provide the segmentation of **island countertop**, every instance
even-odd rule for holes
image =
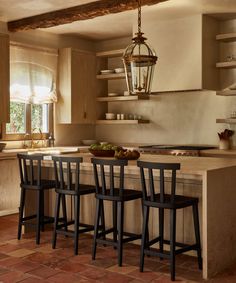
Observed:
[[[139,160],[154,162],[171,163],[181,163],[181,168],[178,174],[189,175],[197,175],[201,176],[208,171],[230,167],[236,166],[236,160],[235,158],[224,158],[200,157],[178,156],[161,155],[149,154],[141,154]],[[95,156],[89,153],[72,153],[65,156],[78,157],[82,157],[83,161],[82,168],[90,167],[87,169],[91,169],[91,158]],[[130,160],[128,163],[128,170],[133,173],[139,173],[136,160]]]

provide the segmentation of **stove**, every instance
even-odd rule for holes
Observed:
[[[139,147],[139,151],[143,153],[158,154],[168,155],[183,156],[200,156],[200,151],[202,150],[213,149],[217,147],[211,146],[189,145],[151,145],[149,146],[141,146]]]

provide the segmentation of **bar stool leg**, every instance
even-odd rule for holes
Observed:
[[[103,233],[103,236],[102,237],[104,241],[106,239],[105,228],[105,220],[104,205],[103,200],[100,200],[100,206],[99,215],[99,219],[101,216],[101,229]]]
[[[40,221],[41,231],[44,232],[44,225],[45,227],[44,222],[44,191],[42,190],[40,190],[40,196],[41,200],[40,209]]]
[[[163,253],[163,248],[164,232],[164,210],[163,208],[159,208],[159,230],[160,242],[159,241],[160,248],[160,252]],[[161,260],[164,258],[160,257]]]
[[[41,218],[41,191],[39,190],[38,189],[36,193],[37,195],[36,199],[37,197],[36,212],[36,244],[40,244],[40,234]]]
[[[96,249],[97,243],[96,241],[98,237],[99,221],[100,212],[100,208],[102,200],[96,199],[96,210],[95,217],[94,234],[93,244],[92,253],[92,259],[95,260],[96,254]]]
[[[197,247],[198,264],[200,270],[202,270],[202,264],[201,247],[200,235],[199,226],[199,220],[198,207],[198,203],[194,204],[192,208],[193,208],[193,217],[194,223],[195,235]]]
[[[18,230],[18,240],[22,239],[21,238],[22,228],[23,215],[24,213],[25,199],[25,189],[22,188],[21,191],[20,204],[19,211],[19,215]]]
[[[66,203],[66,199],[65,195],[62,195],[62,206],[63,216],[63,220],[65,228],[65,232],[66,231],[68,230],[67,219]]]
[[[57,193],[56,194],[56,198],[55,211],[54,216],[55,214],[54,223],[53,236],[52,243],[52,247],[54,250],[56,246],[57,232],[57,228],[59,216],[60,206],[60,202],[61,194]]]
[[[148,227],[149,211],[149,207],[144,205],[143,208],[143,227],[141,243],[140,261],[140,272],[143,272],[144,264],[144,252],[145,248],[148,248],[149,240],[147,239],[148,231]]]
[[[174,281],[175,279],[175,250],[176,232],[176,211],[175,209],[171,209],[170,212],[170,260],[171,276],[171,280]]]
[[[118,203],[118,266],[122,266],[123,248],[123,234],[124,216],[124,203],[120,201]]]
[[[116,242],[117,242],[117,202],[115,201],[113,201],[113,229],[114,227],[113,236],[113,241]],[[117,248],[115,247],[114,247],[115,249]]]
[[[78,243],[79,231],[79,227],[80,211],[80,196],[76,195],[74,197],[74,219],[75,217],[74,224],[74,254],[77,255],[78,255]]]

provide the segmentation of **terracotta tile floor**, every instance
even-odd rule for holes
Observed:
[[[116,263],[116,251],[111,247],[98,247],[97,254],[97,260],[91,261],[91,249],[92,237],[88,235],[81,235],[79,245],[79,256],[73,256],[73,240],[62,236],[58,236],[57,247],[55,250],[51,249],[51,231],[46,231],[41,234],[41,243],[38,247],[35,243],[35,235],[30,233],[23,237],[20,241],[16,240],[18,215],[12,215],[10,216],[0,217],[0,283],[12,283],[16,282],[31,283],[68,283],[80,282],[129,283],[140,283],[147,282],[166,283],[170,282],[169,269],[169,265],[167,260],[160,261],[157,257],[146,258],[145,263],[145,272],[139,273],[139,246],[130,244],[124,245],[124,267],[118,267]],[[177,274],[176,282],[204,282],[201,278],[201,273],[197,267],[197,260],[192,257],[184,255],[177,256],[176,276]],[[221,283],[236,282],[236,264],[232,268],[206,282]]]

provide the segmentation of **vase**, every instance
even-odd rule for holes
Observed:
[[[227,150],[230,149],[230,143],[229,139],[225,140],[227,139],[220,139],[219,144],[219,149],[223,150]]]

